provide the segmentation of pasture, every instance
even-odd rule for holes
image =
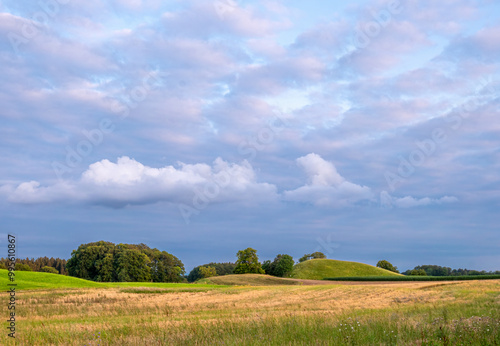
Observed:
[[[323,285],[290,284],[284,285],[278,281],[276,285],[258,286],[243,285],[241,277],[238,285],[137,283],[91,284],[85,286],[80,280],[78,288],[72,283],[60,283],[34,289],[25,289],[17,292],[17,325],[16,342],[7,337],[5,328],[0,344],[11,345],[208,345],[216,344],[233,345],[357,345],[361,344],[390,345],[408,344],[413,345],[462,345],[500,345],[500,280],[473,281],[448,283],[422,282],[358,283],[354,285],[331,282]]]

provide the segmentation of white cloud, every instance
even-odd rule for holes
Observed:
[[[351,205],[363,200],[370,200],[374,197],[370,188],[352,183],[348,181],[338,173],[333,163],[327,161],[317,154],[311,153],[297,159],[297,164],[306,172],[308,179],[307,184],[294,190],[284,192],[284,199],[290,201],[311,203],[316,205],[327,206],[344,206]]]
[[[33,181],[21,183],[17,186],[3,186],[0,191],[8,196],[8,200],[15,203],[30,204],[57,202],[68,202],[83,203],[121,207],[127,205],[148,204],[163,201],[175,203],[191,203],[194,195],[201,195],[213,202],[243,201],[248,202],[257,201],[262,199],[271,200],[276,198],[276,189],[274,185],[257,182],[252,166],[245,160],[241,164],[229,163],[217,157],[212,166],[205,164],[187,164],[179,162],[178,167],[168,166],[157,168],[146,166],[135,160],[125,156],[118,158],[116,163],[104,160],[91,164],[78,181],[74,182],[67,181],[49,186],[42,187],[39,182]]]

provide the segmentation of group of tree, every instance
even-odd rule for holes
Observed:
[[[183,263],[179,259],[173,255],[155,248],[153,249],[144,244],[115,244],[110,242],[100,241],[80,245],[77,250],[73,250],[71,256],[66,265],[69,275],[89,280],[103,282],[144,282],[148,281],[159,282],[179,282],[184,281],[183,275],[185,272]]]
[[[292,270],[294,265],[294,261],[292,256],[285,254],[280,254],[275,257],[274,261],[267,260],[263,262],[262,267],[266,274],[281,277],[289,276]]]
[[[200,279],[212,276],[220,276],[224,275],[233,274],[236,264],[231,262],[219,263],[212,262],[207,264],[201,265],[193,268],[187,277],[188,282],[193,282]]]
[[[67,261],[64,259],[56,258],[41,257],[37,258],[16,259],[15,269],[19,271],[27,271],[46,272],[58,274],[67,275],[66,265]],[[0,258],[0,269],[6,269],[10,261],[6,258]]]
[[[324,259],[327,257],[321,252],[314,252],[311,254],[306,254],[302,257],[299,259],[299,263],[312,259]]]
[[[285,254],[278,254],[273,261],[267,260],[260,264],[256,250],[252,248],[248,248],[237,252],[237,259],[236,263],[217,263],[213,262],[195,267],[191,271],[187,277],[188,282],[193,282],[200,279],[214,276],[218,276],[232,274],[245,274],[249,273],[260,274],[266,274],[281,277],[287,277],[291,272],[295,263],[292,256]],[[305,255],[301,258],[302,262],[309,259],[320,258],[327,258],[322,252],[313,252],[315,253]]]
[[[408,275],[415,275],[416,272],[421,273],[416,275],[441,276],[456,276],[479,275],[496,275],[500,274],[500,271],[482,271],[463,269],[453,269],[449,267],[444,267],[436,265],[420,265],[422,266],[417,266],[413,269],[405,271],[403,274]]]

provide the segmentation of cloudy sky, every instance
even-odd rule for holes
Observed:
[[[144,243],[175,254],[188,268],[212,261],[235,261],[237,251],[250,246],[258,250],[261,260],[274,258],[278,253],[288,253],[297,259],[305,253],[321,250],[330,258],[375,264],[385,258],[403,270],[424,264],[491,270],[500,270],[500,98],[500,4],[493,0],[394,1],[252,0],[139,0],[85,1],[51,0],[36,2],[0,1],[0,188],[1,242],[5,247],[7,233],[17,234],[19,257],[52,256],[66,258],[82,243],[104,240],[120,243]]]

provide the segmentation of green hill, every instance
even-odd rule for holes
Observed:
[[[293,269],[291,277],[299,279],[306,279],[321,280],[327,277],[347,277],[370,276],[402,276],[402,275],[383,269],[366,264],[355,262],[343,261],[328,259],[312,259],[295,265]]]

